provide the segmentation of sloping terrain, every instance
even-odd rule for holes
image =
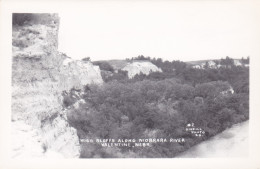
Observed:
[[[12,157],[50,157],[49,154],[53,157],[79,157],[80,152],[79,141],[76,130],[69,125],[65,111],[63,111],[63,101],[62,92],[70,90],[72,88],[79,88],[90,83],[102,83],[102,79],[100,74],[100,70],[89,62],[80,63],[74,60],[70,64],[64,65],[63,63],[67,56],[57,51],[58,43],[59,17],[55,14],[31,14],[27,16],[26,14],[15,14],[15,16],[26,16],[23,23],[13,24],[13,54],[12,77],[12,138],[13,142],[12,151]]]
[[[237,124],[217,135],[208,140],[201,143],[195,146],[178,156],[178,158],[205,158],[209,157],[213,158],[220,157],[218,158],[233,157],[247,157],[249,152],[249,139],[248,135],[249,131],[249,122],[247,121],[239,124]]]
[[[129,62],[125,60],[109,60],[107,61],[115,70],[122,69],[129,63]]]

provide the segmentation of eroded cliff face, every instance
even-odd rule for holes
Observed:
[[[128,76],[130,79],[134,77],[135,75],[141,73],[142,71],[142,73],[147,75],[151,72],[162,72],[162,70],[155,65],[148,61],[136,61],[134,62],[129,64],[125,66],[122,70],[126,71],[128,72]]]
[[[60,67],[61,74],[60,78],[63,83],[62,83],[64,89],[70,89],[73,87],[79,89],[80,89],[84,86],[82,85],[91,84],[102,84],[103,82],[101,75],[101,72],[99,66],[97,66],[93,65],[90,61],[74,60],[67,58],[63,61],[61,68]]]
[[[103,82],[101,76],[99,68],[95,66],[90,62],[76,61],[71,60],[68,64],[64,64],[64,61],[69,58],[64,54],[57,52],[58,43],[59,18],[57,14],[34,14],[33,19],[28,21],[24,24],[17,25],[13,25],[13,55],[12,78],[12,146],[12,157],[41,157],[74,158],[79,157],[80,153],[79,141],[76,130],[69,125],[67,121],[67,116],[62,105],[62,92],[65,90],[69,91],[72,87],[81,88],[86,84],[95,83],[99,84]]]

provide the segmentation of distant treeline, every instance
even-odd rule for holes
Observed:
[[[149,61],[151,62],[163,70],[163,72],[171,72],[176,69],[185,68],[192,65],[189,65],[184,62],[176,60],[170,61],[164,61],[160,58],[154,58],[146,57],[142,55],[137,56],[139,57],[134,57],[130,59],[127,59],[125,60],[132,61],[140,60],[145,61]],[[217,65],[226,66],[224,67],[229,67],[236,66],[235,63],[235,59],[233,59],[227,56],[226,58],[223,58],[219,60],[213,60],[213,62]],[[242,57],[239,61],[242,65],[249,64],[249,62],[250,58],[248,56],[246,59]],[[210,61],[205,61],[205,68],[209,68],[209,66],[207,66],[209,62]]]
[[[138,74],[132,79],[128,79],[127,72],[119,69],[116,73],[113,68],[107,61],[94,62],[94,64],[99,65],[101,70],[105,71],[101,73],[104,81],[107,82],[115,80],[122,83],[127,83],[145,80],[155,80],[155,81],[167,79],[176,78],[180,79],[184,83],[189,84],[193,86],[197,86],[195,85],[208,82],[221,80],[222,81],[228,81],[232,86],[236,92],[245,92],[249,93],[249,68],[241,66],[234,66],[234,59],[227,57],[224,59],[214,61],[218,64],[227,65],[214,69],[207,68],[203,69],[196,69],[184,62],[180,61],[164,61],[160,58],[156,59],[155,58],[151,59],[150,57],[145,57],[142,55],[131,59],[127,59],[128,61],[141,60],[146,60],[151,62],[158,67],[162,69],[162,72],[151,72],[148,76],[142,73]],[[242,58],[241,61],[242,63],[247,64],[249,63],[249,57],[246,59]]]

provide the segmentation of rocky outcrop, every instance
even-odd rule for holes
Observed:
[[[102,80],[99,68],[94,66],[91,62],[75,61],[71,60],[68,64],[64,64],[64,60],[69,59],[66,55],[58,52],[58,43],[59,17],[55,14],[34,14],[32,18],[21,24],[13,24],[13,54],[12,77],[12,157],[43,157],[72,158],[79,157],[80,153],[79,141],[76,130],[70,126],[67,120],[67,116],[62,105],[63,100],[62,93],[65,90],[69,91],[72,87],[80,88],[84,85],[92,83],[102,83]]]
[[[61,81],[65,83],[63,83],[65,90],[73,88],[71,87],[78,88],[82,88],[83,85],[90,84],[102,84],[103,82],[101,75],[101,72],[99,66],[97,66],[93,65],[90,61],[70,60],[68,63],[68,59],[65,59],[61,68]],[[68,85],[70,86],[65,86]]]
[[[127,64],[122,70],[126,71],[128,72],[128,76],[130,79],[134,77],[136,74],[140,74],[142,71],[142,73],[147,75],[151,72],[162,72],[162,70],[155,65],[150,62],[146,61],[134,61],[134,62]]]

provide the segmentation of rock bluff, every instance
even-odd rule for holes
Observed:
[[[68,124],[67,120],[67,116],[63,107],[62,91],[69,91],[72,87],[80,88],[84,85],[92,83],[99,84],[103,83],[99,68],[88,61],[77,61],[71,60],[67,62],[68,58],[65,54],[58,52],[58,41],[59,19],[58,14],[13,14],[12,53],[12,123],[12,157],[40,157],[77,158],[80,154],[79,140],[75,129]]]

